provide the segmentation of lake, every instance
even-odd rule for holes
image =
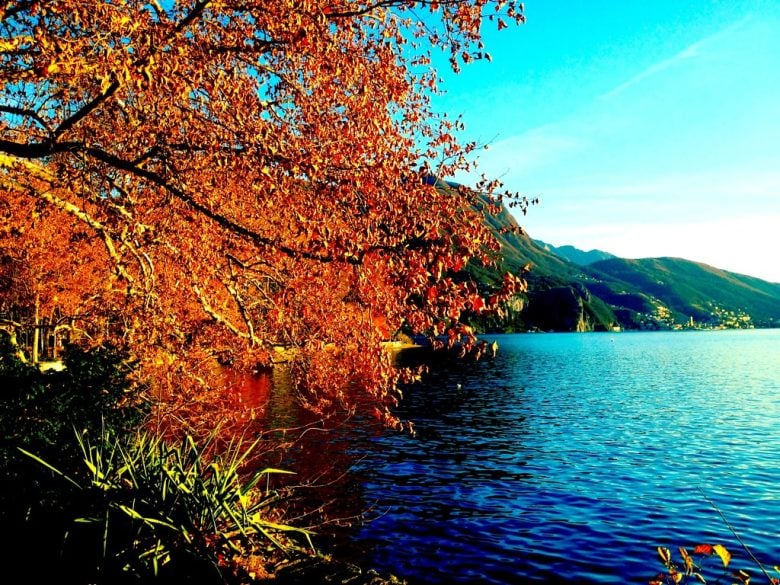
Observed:
[[[756,583],[760,576],[705,495],[715,503],[746,543],[769,569],[780,560],[780,330],[503,335],[484,338],[498,341],[500,348],[496,359],[436,367],[425,383],[409,389],[399,414],[416,422],[417,436],[389,431],[370,434],[348,445],[362,505],[371,505],[373,519],[353,534],[351,545],[361,553],[361,563],[418,583],[487,583],[552,582],[645,583],[662,569],[655,547],[676,547],[722,543],[734,554],[733,567],[750,569]]]

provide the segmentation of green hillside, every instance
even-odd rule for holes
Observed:
[[[675,323],[689,323],[691,317],[700,324],[737,326],[734,320],[759,326],[774,326],[780,324],[780,285],[767,282],[756,278],[729,272],[700,263],[678,258],[657,258],[634,260],[614,258],[593,263],[585,269],[592,279],[589,289],[594,293],[606,298],[607,302],[621,308],[632,308],[618,298],[620,293],[640,293],[661,303],[668,308]],[[750,316],[749,322],[744,320],[744,316]]]
[[[558,285],[572,281],[581,271],[579,267],[539,245],[522,230],[515,219],[507,209],[503,208],[498,215],[487,217],[487,223],[493,230],[502,247],[500,266],[499,272],[489,271],[490,277],[500,278],[500,273],[507,271],[515,273],[522,271],[523,267],[530,264],[532,268],[529,277],[538,282],[546,282],[551,285]]]
[[[500,321],[494,319],[477,324],[485,329],[515,331],[531,330],[554,331],[608,330],[618,327],[625,329],[735,328],[780,326],[780,285],[752,277],[733,273],[700,263],[678,258],[661,258],[630,260],[613,257],[592,262],[597,256],[605,253],[597,251],[583,252],[570,246],[556,248],[534,240],[520,228],[510,212],[504,207],[499,214],[485,218],[502,246],[498,267],[469,266],[470,275],[487,288],[499,282],[504,272],[522,274],[527,265],[531,270],[524,274],[529,286],[527,293],[507,307],[506,317]],[[592,263],[581,265],[557,254],[556,250],[568,257]],[[448,183],[444,189],[456,186]]]
[[[524,274],[529,286],[528,293],[507,309],[507,317],[499,323],[494,320],[481,324],[488,329],[519,331],[527,330],[570,331],[609,330],[620,322],[609,305],[589,291],[583,282],[587,277],[581,267],[557,255],[535,241],[519,227],[515,219],[504,207],[497,216],[487,216],[487,223],[493,230],[502,247],[500,259],[496,268],[472,264],[469,269],[473,277],[487,285],[499,282],[503,273]],[[524,272],[524,267],[529,267],[529,272]]]

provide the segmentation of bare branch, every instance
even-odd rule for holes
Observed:
[[[37,112],[17,107],[5,105],[0,105],[0,112],[3,112],[33,119],[36,122],[51,136],[53,132],[48,126],[46,122]]]
[[[226,327],[233,334],[243,339],[252,339],[252,336],[248,333],[239,329],[223,316],[216,312],[212,307],[198,286],[193,286],[194,291],[205,312],[216,322]]]

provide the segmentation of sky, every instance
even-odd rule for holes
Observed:
[[[445,94],[434,99],[435,108],[453,115],[462,114],[467,128],[462,137],[489,145],[478,154],[479,173],[453,177],[471,185],[481,173],[500,178],[508,189],[542,201],[519,220],[531,236],[554,245],[570,244],[585,250],[600,249],[625,258],[676,256],[780,283],[780,0],[653,0],[526,0],[526,24],[498,32],[489,24],[485,40],[493,61],[468,64],[458,76],[442,68]]]

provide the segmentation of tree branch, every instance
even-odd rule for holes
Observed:
[[[205,312],[216,322],[224,326],[232,333],[238,337],[254,341],[254,336],[240,330],[227,319],[214,311],[198,286],[194,285],[193,289]]]
[[[37,112],[13,106],[4,105],[0,105],[0,112],[3,112],[20,116],[30,118],[37,122],[50,136],[54,133],[52,131],[48,126],[46,122]]]
[[[32,195],[73,216],[87,225],[102,236],[105,246],[110,257],[114,262],[118,274],[128,282],[129,294],[134,294],[133,284],[135,280],[133,276],[127,272],[123,264],[122,257],[117,251],[110,234],[108,228],[85,211],[72,203],[58,197],[51,192],[38,189],[27,188],[9,178],[4,174],[0,174],[0,185]],[[26,166],[40,177],[45,177],[46,171],[33,163],[24,161]],[[8,161],[0,158],[0,166],[7,166]]]
[[[80,150],[90,157],[110,165],[117,169],[129,172],[162,188],[178,199],[224,228],[257,244],[269,247],[277,250],[292,258],[302,258],[325,263],[341,261],[351,264],[360,264],[363,259],[354,256],[339,258],[329,255],[322,255],[293,248],[275,241],[248,228],[194,200],[190,195],[183,190],[171,184],[157,173],[138,167],[130,162],[97,148],[87,147]],[[2,147],[2,141],[0,141],[0,150]]]
[[[95,98],[81,107],[80,109],[71,116],[63,121],[53,132],[53,139],[56,140],[80,121],[89,115],[112,96],[116,93],[120,86],[119,82],[115,75],[112,75],[113,79],[109,85]],[[189,14],[182,19],[173,29],[162,46],[166,44],[168,40],[179,34],[201,15],[211,0],[202,0],[197,2]],[[151,57],[159,51],[159,48],[153,48],[146,56],[135,61],[134,66],[138,67],[150,61]]]
[[[390,8],[410,4],[405,0],[381,0],[373,4],[369,4],[362,8],[357,10],[341,12],[334,12],[326,14],[326,17],[330,19],[335,18],[346,18],[365,15],[379,8]],[[417,3],[430,6],[455,5],[464,3],[468,0],[418,0]]]
[[[81,120],[88,116],[115,93],[119,89],[120,85],[115,78],[96,98],[86,104],[71,116],[63,121],[53,132],[53,139],[55,140],[61,136]]]
[[[233,298],[239,309],[239,311],[247,329],[252,346],[258,345],[260,341],[255,334],[254,330],[254,326],[244,301],[235,286],[223,280],[222,283]],[[236,278],[232,263],[230,264],[231,270],[231,277],[235,282]]]

